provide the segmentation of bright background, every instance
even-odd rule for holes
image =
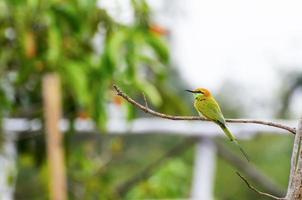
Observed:
[[[188,138],[184,136],[162,134],[128,135],[127,124],[137,119],[153,117],[138,110],[114,94],[111,86],[116,83],[128,94],[139,102],[145,102],[142,93],[146,96],[149,106],[160,112],[176,115],[197,115],[192,105],[192,96],[183,90],[199,87],[209,88],[218,100],[226,118],[250,118],[271,120],[284,119],[298,120],[302,112],[302,2],[295,0],[257,0],[253,1],[241,0],[185,0],[65,0],[29,0],[25,1],[7,0],[0,3],[0,126],[6,118],[21,118],[43,123],[45,111],[43,100],[43,80],[50,72],[58,75],[62,84],[62,116],[73,123],[76,119],[91,120],[96,127],[96,131],[83,134],[76,132],[73,125],[64,135],[62,145],[64,149],[68,199],[169,199],[190,198],[197,156],[195,145],[182,145]],[[49,166],[44,127],[36,131],[26,130],[16,134],[4,130],[0,132],[0,168],[0,195],[7,194],[13,199],[24,200],[48,199],[52,196],[49,187]],[[256,135],[240,142],[251,157],[253,165],[274,184],[274,195],[282,195],[287,187],[293,138],[290,134],[273,135],[269,132],[256,132]],[[213,191],[216,200],[243,199],[265,199],[248,189],[234,173],[237,164],[217,155]],[[238,150],[221,135],[217,140],[227,151],[239,156]],[[146,168],[149,176],[141,177],[122,192],[118,189]],[[124,135],[110,135],[107,128],[116,122]],[[262,185],[251,181],[258,188],[266,192],[271,184]],[[165,154],[180,144],[180,151],[171,156]]]
[[[264,1],[258,0],[252,2],[236,0],[227,1],[219,0],[210,1],[190,0],[184,2],[177,0],[170,1],[148,0],[154,11],[154,18],[160,24],[168,28],[170,32],[170,41],[172,60],[182,77],[192,88],[201,87],[207,87],[217,93],[226,84],[231,84],[245,96],[248,106],[247,117],[253,117],[267,118],[274,115],[273,110],[276,106],[275,95],[279,93],[287,73],[294,71],[298,73],[302,72],[302,12],[301,14],[302,4],[299,0],[281,1],[268,0]],[[100,1],[100,5],[105,7],[119,20],[126,24],[133,22],[133,13],[129,7],[130,1],[119,2],[115,1]],[[291,109],[295,118],[302,109],[301,97],[299,92],[293,99],[295,109]],[[253,105],[255,101],[260,104]]]

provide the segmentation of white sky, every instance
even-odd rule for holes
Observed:
[[[242,95],[241,101],[246,101],[248,107],[249,117],[258,117],[263,118],[270,117],[276,110],[275,106],[278,104],[278,88],[282,87],[282,80],[284,80],[284,72],[292,70],[302,71],[302,1],[294,0],[255,0],[251,1],[243,0],[188,0],[181,5],[182,13],[171,25],[172,33],[172,49],[174,61],[179,68],[184,79],[188,81],[193,88],[198,87],[209,87],[215,94],[222,87],[226,80],[230,80],[235,82],[234,95]],[[294,105],[292,110],[295,117],[301,116],[302,110],[302,94],[298,93],[293,101]],[[237,101],[240,97],[230,97]],[[236,93],[240,89],[240,94]]]
[[[171,30],[171,49],[174,63],[178,68],[182,76],[193,87],[206,87],[217,93],[227,79],[235,83],[234,94],[240,90],[240,94],[250,107],[251,116],[258,117],[269,117],[274,111],[278,89],[282,86],[281,78],[284,78],[285,72],[291,69],[302,71],[302,0],[227,0],[149,0],[155,12],[156,19]],[[129,23],[133,18],[128,6],[120,6],[119,11],[115,13],[122,22]],[[298,93],[293,101],[298,109],[293,109],[297,117],[302,111],[302,94]],[[129,2],[129,0],[108,0],[110,6],[112,2]],[[250,106],[254,102],[258,102],[255,106]]]
[[[209,1],[203,0],[188,0],[182,9],[184,9],[185,16],[177,21],[172,27],[174,35],[173,40],[174,48],[172,48],[175,54],[175,61],[179,66],[185,79],[189,80],[193,87],[204,85],[215,88],[220,87],[220,85],[225,78],[229,78],[252,87],[257,87],[265,85],[272,88],[276,82],[279,75],[277,68],[281,69],[285,67],[296,67],[302,64],[302,1],[286,0],[256,0],[252,1],[236,0],[213,0]]]

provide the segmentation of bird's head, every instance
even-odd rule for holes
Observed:
[[[187,91],[194,94],[194,96],[201,96],[210,97],[211,95],[210,91],[204,88],[198,88],[194,90],[185,90]]]

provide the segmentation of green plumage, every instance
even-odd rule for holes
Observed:
[[[194,105],[195,108],[201,116],[203,116],[219,125],[230,140],[233,141],[237,139],[235,137],[226,126],[224,117],[218,104],[214,98],[212,96],[208,97],[207,97],[203,95],[196,95]]]
[[[244,151],[239,144],[236,138],[228,128],[226,125],[226,123],[223,115],[219,105],[214,98],[210,93],[210,92],[205,89],[198,89],[194,92],[195,96],[194,107],[198,112],[200,116],[203,116],[208,119],[214,122],[221,127],[221,128],[229,139],[237,145],[247,160],[249,161],[247,154]]]

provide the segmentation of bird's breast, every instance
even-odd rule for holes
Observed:
[[[201,111],[203,106],[206,99],[204,98],[196,98],[194,102],[194,107],[199,111]]]

